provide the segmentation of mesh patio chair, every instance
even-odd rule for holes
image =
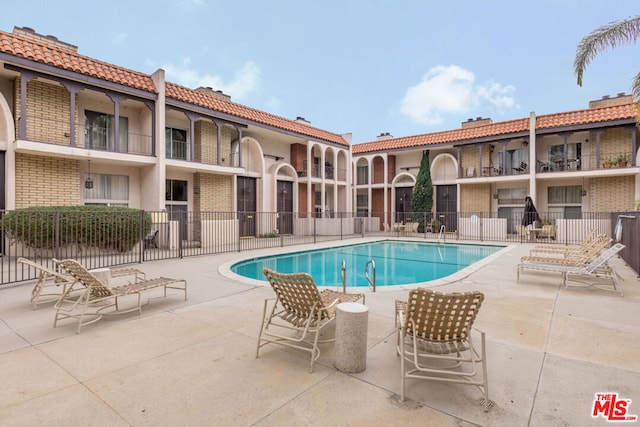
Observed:
[[[52,261],[54,267],[50,268],[25,258],[19,258],[17,262],[39,271],[39,273],[31,293],[31,302],[34,310],[40,304],[50,303],[59,300],[65,294],[67,287],[72,285],[76,282],[73,277],[60,271],[57,266],[58,260],[54,258]],[[138,269],[131,267],[110,269],[109,273],[112,278],[121,278],[127,276],[133,276],[136,282],[145,280],[146,276],[144,272]]]
[[[310,353],[310,365],[309,372],[313,372],[313,365],[320,355],[319,343],[334,341],[332,339],[320,340],[320,334],[335,318],[335,309],[337,304],[343,302],[356,302],[360,300],[364,303],[365,298],[364,294],[354,294],[338,292],[327,289],[319,290],[312,276],[306,273],[281,273],[266,268],[262,271],[276,294],[276,298],[269,298],[264,300],[262,323],[257,343],[256,358],[259,357],[260,348],[270,343],[278,344],[305,351]]]
[[[70,276],[25,258],[19,258],[17,262],[38,270],[39,273],[31,293],[31,297],[30,301],[34,310],[39,304],[50,303],[59,300],[62,295],[66,292],[67,288],[76,281]]]
[[[58,261],[58,266],[75,281],[55,304],[56,312],[54,323],[54,329],[59,320],[70,318],[78,319],[77,333],[80,333],[82,327],[100,320],[104,314],[121,314],[136,311],[141,315],[141,292],[162,287],[166,298],[167,289],[183,290],[185,302],[187,298],[187,280],[161,277],[152,279],[138,280],[114,287],[110,287],[104,283],[77,261],[67,260]],[[126,308],[120,307],[119,300],[123,297],[132,295],[136,297],[136,304]]]
[[[597,228],[592,228],[585,236],[582,241],[579,245],[537,245],[530,250],[530,255],[534,256],[534,254],[539,253],[572,254],[572,253],[588,251],[590,244],[594,243],[599,236],[596,236]]]
[[[571,251],[563,251],[547,256],[525,256],[521,257],[521,263],[531,262],[542,263],[551,263],[571,266],[584,265],[590,263],[593,259],[598,257],[603,249],[614,240],[602,234],[589,243],[585,250]]]
[[[584,286],[595,287],[619,292],[623,296],[623,291],[618,280],[618,274],[607,262],[618,254],[625,246],[617,242],[611,247],[603,251],[596,257],[587,264],[578,264],[532,261],[522,262],[517,265],[517,280],[519,283],[521,271],[526,269],[561,273],[562,277],[562,284],[567,288],[570,286]],[[573,278],[578,284],[570,284],[571,276],[577,276]]]
[[[442,293],[423,288],[410,290],[408,301],[396,301],[397,352],[401,359],[401,401],[405,400],[406,379],[415,379],[449,383],[456,383],[475,386],[483,393],[481,404],[486,412],[491,405],[488,395],[488,387],[484,331],[480,333],[479,349],[472,341],[472,327],[485,295],[478,291],[461,293]]]

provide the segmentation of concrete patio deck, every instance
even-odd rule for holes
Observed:
[[[406,402],[400,402],[399,360],[395,353],[394,299],[407,299],[407,289],[380,288],[376,293],[365,291],[369,309],[367,370],[357,374],[345,374],[332,367],[333,347],[326,344],[312,374],[308,373],[308,355],[271,345],[263,348],[259,358],[254,358],[264,299],[273,295],[267,284],[229,278],[218,269],[233,260],[272,253],[274,249],[150,262],[138,265],[149,277],[164,276],[188,279],[188,302],[175,290],[163,299],[161,290],[143,294],[146,304],[140,317],[133,313],[105,318],[76,334],[75,322],[63,321],[54,329],[52,303],[33,310],[29,303],[31,283],[0,288],[0,425],[22,426],[119,425],[322,426],[465,426],[606,426],[604,417],[591,418],[595,393],[616,391],[620,399],[631,399],[627,415],[640,415],[640,289],[635,273],[617,257],[612,263],[623,278],[624,296],[594,288],[562,288],[560,274],[526,271],[517,284],[515,264],[534,244],[515,245],[465,276],[436,288],[442,291],[480,290],[487,295],[475,325],[487,335],[489,394],[494,406],[486,414],[478,404],[481,393],[473,387],[408,381]],[[285,248],[289,252],[322,245]]]

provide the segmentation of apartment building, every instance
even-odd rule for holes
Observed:
[[[10,33],[0,31],[0,174],[4,181],[0,187],[0,210],[38,206],[95,204],[125,206],[152,211],[166,211],[164,222],[188,212],[239,212],[230,222],[240,236],[255,236],[276,229],[284,233],[292,232],[294,221],[290,213],[299,212],[298,217],[351,210],[351,134],[340,135],[314,127],[304,118],[290,120],[233,102],[226,94],[206,87],[188,88],[167,81],[161,69],[150,75],[103,62],[80,54],[77,47],[52,36],[41,35],[29,28],[16,28]],[[256,224],[255,212],[274,212],[275,223]]]
[[[384,223],[402,222],[411,210],[412,192],[423,153],[428,150],[434,191],[434,213],[442,213],[448,231],[475,217],[516,218],[524,211],[524,196],[531,195],[539,211],[554,221],[577,218],[584,213],[632,209],[640,193],[635,110],[630,96],[620,94],[591,102],[587,109],[495,122],[488,118],[470,119],[454,130],[395,138],[384,132],[374,141],[352,145],[351,134],[337,134],[314,127],[305,118],[287,119],[233,102],[228,95],[208,87],[188,88],[165,80],[163,69],[147,74],[110,64],[79,54],[78,47],[27,28],[14,28],[11,33],[0,31],[0,178],[0,209],[58,205],[117,205],[162,212],[155,220],[169,223],[187,212],[228,212],[216,221],[226,221],[234,236],[250,237],[277,230],[281,234],[304,234],[304,219],[315,218],[326,222],[320,229],[314,224],[313,233],[352,232],[357,229],[343,223],[330,224],[338,212],[357,211],[358,216],[370,218],[364,230],[382,230]],[[198,240],[199,227],[179,231],[188,240]],[[257,221],[255,213],[271,213],[271,221]],[[515,222],[510,221],[505,232],[514,233]]]
[[[380,224],[404,221],[411,210],[412,192],[424,152],[428,150],[434,193],[434,213],[444,221],[447,230],[456,231],[467,219],[475,217],[522,218],[525,197],[530,194],[538,210],[547,221],[578,219],[585,213],[633,210],[640,197],[640,179],[637,152],[636,112],[630,96],[621,93],[614,97],[606,96],[589,104],[587,109],[543,115],[532,114],[526,118],[494,123],[491,119],[480,117],[463,122],[460,128],[448,131],[395,138],[388,133],[381,133],[376,140],[353,146],[354,186],[355,207],[361,216],[378,216]],[[514,234],[517,223],[510,219],[506,232]]]

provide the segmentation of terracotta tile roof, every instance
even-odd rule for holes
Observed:
[[[158,92],[150,76],[103,62],[51,45],[10,33],[0,31],[0,52],[86,75],[153,93]],[[295,133],[348,147],[348,143],[342,136],[307,125],[264,112],[194,90],[167,82],[166,87],[166,96],[182,101]]]
[[[546,115],[541,115],[536,118],[536,129],[540,129],[594,123],[600,123],[610,121],[635,118],[636,114],[634,103],[628,103],[626,104],[616,105],[565,112]]]
[[[358,144],[353,145],[353,154],[378,151],[384,151],[437,144],[461,142],[467,140],[527,131],[529,128],[529,118],[488,124],[475,127],[465,128],[427,134],[381,140]]]
[[[0,31],[0,52],[38,62],[44,64],[123,85],[153,93],[158,93],[150,76],[100,61],[69,51],[61,49],[16,35]]]
[[[166,84],[166,97],[192,104],[252,121],[306,136],[342,145],[348,147],[349,145],[345,139],[341,136],[315,127],[268,113],[223,99],[221,97],[201,91],[194,90],[168,82]]]
[[[434,133],[367,142],[353,145],[353,154],[358,154],[381,151],[386,151],[444,143],[452,143],[519,132],[528,131],[529,127],[529,117],[510,121],[489,124],[466,129],[459,129]],[[557,127],[573,126],[582,124],[599,123],[617,120],[632,119],[637,115],[633,103],[616,105],[536,116],[536,129],[545,129]]]

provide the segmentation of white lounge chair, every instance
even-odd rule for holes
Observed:
[[[579,282],[581,286],[591,286],[619,292],[624,294],[618,280],[618,276],[614,269],[607,262],[618,254],[625,246],[618,243],[605,250],[597,257],[587,264],[563,264],[551,262],[546,262],[528,261],[522,262],[517,265],[517,281],[519,281],[521,270],[528,269],[543,271],[558,272],[562,274],[562,284],[567,288],[574,285],[568,283],[571,275],[575,276],[579,276],[578,280],[573,280]],[[606,283],[600,283],[603,278]]]
[[[82,326],[95,322],[101,319],[103,315],[109,314],[126,313],[134,311],[141,313],[141,292],[157,288],[163,288],[165,298],[169,289],[176,289],[184,292],[184,299],[187,300],[187,282],[183,279],[174,279],[162,277],[152,279],[138,280],[136,275],[136,281],[110,288],[91,272],[75,260],[62,260],[57,262],[59,268],[76,281],[68,288],[55,305],[56,313],[53,326],[56,327],[59,320],[70,318],[77,319],[77,333],[80,333]],[[120,307],[119,299],[130,295],[134,295],[136,303],[126,308]]]

